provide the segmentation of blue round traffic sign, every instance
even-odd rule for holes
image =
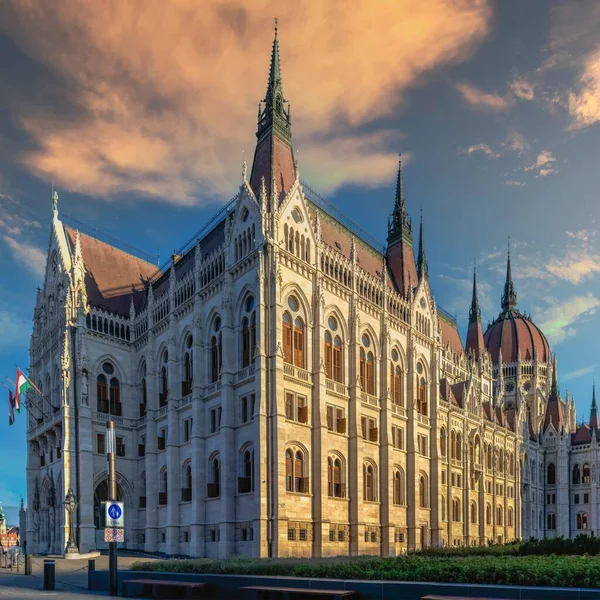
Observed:
[[[117,504],[111,504],[108,509],[108,514],[112,520],[118,520],[121,516],[122,515],[122,511],[121,507]]]

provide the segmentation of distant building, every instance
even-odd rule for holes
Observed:
[[[64,551],[69,525],[64,499],[71,487],[76,495],[75,534],[81,553],[104,546],[100,504],[107,499],[105,423],[111,418],[116,424],[118,498],[125,503],[126,547],[145,551],[196,556],[271,556],[394,555],[427,545],[476,545],[518,538],[600,533],[597,472],[598,418],[595,397],[589,424],[576,426],[574,399],[559,396],[557,365],[544,334],[518,309],[509,256],[500,313],[483,334],[475,277],[465,346],[454,319],[440,308],[430,289],[422,221],[416,257],[400,167],[388,227],[387,247],[378,248],[355,227],[345,224],[300,179],[292,147],[290,108],[283,96],[277,36],[273,46],[266,98],[259,108],[256,152],[249,178],[245,164],[236,199],[199,234],[198,240],[164,270],[62,223],[55,195],[45,281],[37,296],[30,350],[31,377],[47,399],[29,392],[27,538],[29,552],[56,553]]]
[[[19,528],[15,526],[7,526],[6,522],[6,518],[1,503],[0,506],[0,544],[5,552],[10,546],[18,545],[19,540]]]

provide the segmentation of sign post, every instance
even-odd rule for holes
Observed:
[[[118,535],[114,532],[121,531],[121,542],[123,538],[123,504],[117,501],[116,464],[116,442],[115,437],[114,422],[111,420],[106,422],[107,432],[108,493],[108,500],[106,504],[106,520],[105,539],[109,544],[109,581],[110,595],[115,597],[118,593],[117,574],[117,547]]]

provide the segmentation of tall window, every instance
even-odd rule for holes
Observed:
[[[477,517],[477,503],[473,501],[471,504],[471,523],[476,524],[478,520]]]
[[[340,337],[335,333],[338,329],[338,324],[337,319],[333,316],[328,317],[328,326],[329,330],[325,332],[324,341],[325,366],[327,378],[342,383],[342,342]]]
[[[502,526],[503,524],[503,507],[500,505],[498,505],[497,508],[497,519],[496,523],[498,526]]]
[[[555,513],[551,513],[547,515],[547,529],[550,530],[555,530],[556,528],[556,515]]]
[[[300,450],[293,451],[292,449],[287,449],[285,454],[286,462],[286,491],[301,493],[309,493],[309,481],[306,474],[304,453]]]
[[[293,334],[292,329],[292,322],[289,313],[284,312],[282,321],[283,331],[283,341],[284,361],[291,364],[293,362],[292,341]]]
[[[330,497],[343,498],[345,497],[345,487],[342,481],[342,463],[339,457],[328,457],[328,494]]]
[[[442,522],[447,520],[446,515],[447,510],[446,505],[446,500],[444,496],[441,496],[441,518]]]
[[[168,364],[167,366],[168,358],[168,351],[165,349],[162,356],[162,365],[160,373],[160,380],[159,403],[159,407],[166,406],[168,398]]]
[[[372,343],[370,337],[367,333],[362,336],[362,346],[360,350],[360,376],[361,390],[369,394],[374,395],[375,391],[375,364],[374,356],[370,348]]]
[[[492,523],[492,509],[490,504],[487,504],[486,507],[486,525],[491,525]]]
[[[552,463],[550,463],[547,468],[547,484],[551,485],[556,484],[556,466]]]
[[[576,528],[579,530],[584,530],[588,528],[588,522],[587,513],[583,512],[582,513],[578,513],[576,517]]]
[[[582,483],[586,484],[591,482],[590,473],[590,465],[586,463],[586,464],[583,465],[582,478]]]
[[[511,527],[514,525],[513,508],[511,507],[510,506],[507,512],[507,526]]]
[[[141,381],[141,394],[139,410],[139,416],[143,418],[146,414],[147,408],[147,387],[145,375]],[[144,376],[145,374],[145,365],[144,367]]]
[[[210,498],[215,498],[220,496],[220,459],[218,454],[210,458],[209,465],[209,482],[207,485],[207,496]]]
[[[254,351],[256,344],[256,314],[254,310],[254,296],[248,296],[245,303],[244,307],[246,314],[242,320],[242,366],[243,368],[248,366],[254,362]]]
[[[454,458],[459,461],[462,460],[462,438],[460,433],[456,433],[455,444],[455,454]]]
[[[193,339],[191,335],[188,335],[186,339],[186,349],[184,353],[182,389],[182,396],[184,397],[190,394],[192,390],[193,380],[193,370],[192,351]]]
[[[452,502],[452,520],[456,522],[460,522],[462,520],[461,515],[460,501],[458,498],[454,498]]]
[[[391,354],[392,362],[392,366],[390,372],[390,388],[392,397],[392,401],[395,405],[400,406],[402,405],[402,373],[399,363],[398,365],[399,356],[398,351],[394,349]]]
[[[326,375],[329,379],[333,379],[333,345],[331,333],[328,331],[325,332],[324,342],[325,364]]]
[[[417,412],[425,416],[429,415],[428,414],[428,408],[426,388],[426,384],[425,380],[422,376],[419,382],[418,389],[417,408]]]
[[[214,319],[213,330],[214,334],[211,338],[210,346],[211,374],[211,382],[216,382],[219,380],[222,366],[222,341],[221,320],[218,316]]]
[[[427,508],[428,504],[428,497],[427,480],[425,474],[421,474],[419,478],[419,506],[422,508]]]
[[[110,398],[109,414],[117,416],[122,416],[122,406],[120,396],[120,386],[119,381],[116,377],[112,377],[110,381],[109,400]]]
[[[375,476],[375,470],[372,464],[368,463],[363,465],[364,493],[364,501],[376,501]]]
[[[573,478],[572,483],[575,484],[580,484],[581,482],[581,473],[580,466],[576,464],[573,470]]]
[[[288,297],[288,307],[291,312],[285,311],[282,318],[283,334],[283,343],[284,361],[300,368],[305,368],[305,325],[303,320],[298,314],[300,306],[295,296]]]
[[[248,493],[254,491],[254,468],[253,464],[254,454],[251,448],[249,448],[243,451],[241,465],[241,474],[238,480],[238,493]]]
[[[97,412],[102,413],[108,413],[109,406],[108,397],[108,390],[107,379],[104,374],[100,374],[97,378]]]
[[[446,457],[447,455],[447,433],[445,427],[442,427],[440,433],[440,453],[442,457]]]
[[[399,469],[395,469],[393,475],[393,503],[396,505],[405,505],[405,490],[404,473]]]
[[[303,369],[305,368],[304,353],[304,334],[305,330],[303,321],[300,317],[296,317],[294,321],[294,331],[293,340],[294,364],[295,366]]]

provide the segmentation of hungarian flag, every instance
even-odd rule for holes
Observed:
[[[15,423],[15,415],[14,411],[15,405],[15,398],[14,398],[11,390],[9,390],[9,426]]]
[[[16,386],[15,407],[18,413],[20,412],[21,400],[21,395],[26,393],[31,387],[31,385],[27,377],[18,368],[16,378]]]

